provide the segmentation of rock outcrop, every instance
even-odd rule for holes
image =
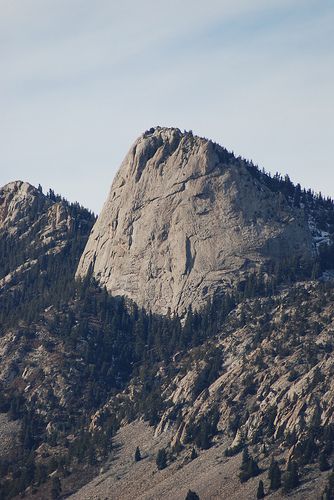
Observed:
[[[67,236],[73,225],[73,218],[70,214],[66,202],[60,199],[53,199],[46,195],[40,190],[26,182],[20,181],[15,181],[6,185],[0,189],[0,231],[2,236],[6,237],[11,236],[21,240],[33,235],[33,246],[51,246],[55,248],[64,246]]]
[[[45,208],[51,206],[52,202],[38,189],[26,182],[20,181],[13,181],[0,188],[0,230],[7,228],[12,235],[26,222],[31,222],[35,215],[40,212]]]
[[[79,253],[86,242],[95,217],[77,204],[70,204],[64,199],[50,191],[47,195],[27,182],[19,181],[14,181],[0,188],[0,296],[11,289],[12,291],[25,288],[25,282],[29,283],[28,274],[32,272],[36,275],[38,267],[41,267],[40,274],[44,276],[49,256],[65,253],[68,245],[77,245]]]
[[[214,142],[172,129],[158,127],[143,134],[131,148],[113,182],[109,196],[94,227],[78,267],[77,276],[84,277],[91,269],[99,282],[114,295],[126,296],[145,308],[165,315],[169,310],[181,314],[191,305],[195,309],[201,309],[217,290],[229,288],[271,260],[289,258],[293,255],[312,258],[312,238],[304,213],[290,204],[282,193],[274,193],[252,173],[248,163],[236,158]]]

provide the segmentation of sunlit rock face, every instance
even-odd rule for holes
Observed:
[[[312,238],[303,212],[290,206],[282,194],[272,192],[254,175],[246,162],[235,157],[217,144],[189,133],[183,133],[178,129],[157,127],[146,132],[136,141],[125,158],[113,182],[109,196],[93,229],[78,267],[77,276],[85,276],[90,269],[99,282],[114,295],[127,296],[146,309],[163,314],[169,312],[183,314],[191,304],[193,310],[202,308],[217,290],[229,289],[271,259],[282,259],[295,255],[312,258]]]

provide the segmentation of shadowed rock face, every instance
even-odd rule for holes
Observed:
[[[191,304],[194,309],[202,308],[217,289],[228,288],[270,259],[281,259],[296,254],[310,259],[312,255],[311,234],[302,211],[291,208],[282,194],[272,192],[251,174],[245,163],[210,141],[177,130],[157,127],[143,134],[130,149],[113,182],[109,196],[93,229],[78,268],[77,275],[84,276],[91,267],[96,279],[114,295],[124,295],[153,312],[165,314],[170,310],[182,314]]]

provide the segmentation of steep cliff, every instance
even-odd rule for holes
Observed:
[[[99,282],[113,294],[127,296],[146,309],[165,314],[170,310],[182,314],[191,304],[194,309],[200,309],[217,290],[228,289],[270,261],[283,260],[293,256],[311,259],[313,250],[311,233],[303,210],[291,205],[282,193],[272,191],[252,173],[247,162],[238,159],[221,147],[208,140],[172,129],[158,127],[143,134],[131,148],[113,182],[109,196],[93,229],[78,268],[77,276],[85,276],[90,268]]]

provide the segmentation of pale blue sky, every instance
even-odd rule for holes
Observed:
[[[289,173],[296,182],[334,196],[334,172],[332,154],[334,139],[334,5],[332,0],[147,0],[115,0],[0,0],[0,186],[14,179],[21,179],[50,188],[99,212],[115,173],[132,142],[146,129],[156,125],[176,126],[213,139],[228,148],[273,172]]]

